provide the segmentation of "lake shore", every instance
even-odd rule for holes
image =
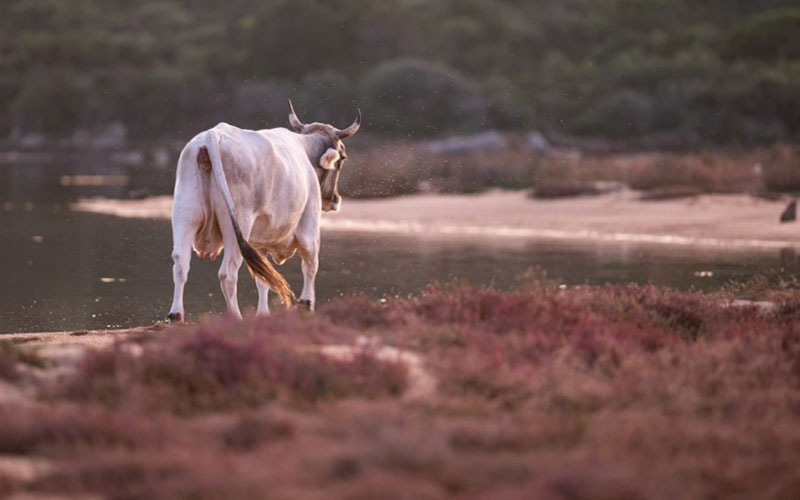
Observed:
[[[341,213],[323,214],[324,231],[343,231],[404,234],[435,238],[534,239],[711,247],[721,249],[771,250],[789,247],[800,247],[800,232],[794,223],[780,224],[778,219],[787,202],[767,200],[743,194],[713,195],[658,201],[642,201],[636,191],[622,191],[603,195],[551,200],[531,199],[525,192],[493,190],[479,195],[457,195],[423,194],[383,199],[345,200]],[[170,218],[172,197],[164,196],[139,200],[83,199],[74,204],[72,209],[132,218]]]

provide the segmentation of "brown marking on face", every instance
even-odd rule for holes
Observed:
[[[338,191],[338,183],[340,174],[346,158],[346,151],[343,143],[340,139],[333,138],[326,146],[328,147],[324,151],[335,150],[338,156],[331,169],[325,169],[319,166],[317,170],[320,183],[320,187],[323,211],[337,211],[341,204],[341,197]]]
[[[212,167],[210,159],[207,148],[204,146],[199,149],[197,157],[197,163],[199,168],[206,172],[210,171]]]
[[[309,152],[309,158],[315,166],[320,186],[320,191],[323,211],[338,211],[341,205],[341,197],[338,191],[338,182],[341,170],[347,158],[346,149],[343,142],[337,135],[337,130],[329,124],[315,123],[304,125],[302,134],[314,137],[314,145]],[[329,169],[321,166],[320,162],[330,149],[338,153],[338,158],[331,164]]]

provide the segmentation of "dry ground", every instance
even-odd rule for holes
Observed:
[[[435,236],[480,238],[486,241],[496,238],[542,238],[703,246],[725,249],[771,249],[800,246],[800,228],[795,224],[780,224],[778,220],[786,201],[771,201],[743,194],[713,195],[658,201],[640,201],[638,192],[626,191],[595,196],[552,200],[529,199],[524,192],[494,191],[476,195],[417,195],[375,200],[346,200],[340,213],[323,215],[324,230],[396,232]],[[141,200],[88,199],[78,202],[73,209],[128,217],[170,218],[172,197],[157,197]]]
[[[15,335],[0,344],[0,370],[4,397],[0,404],[0,493],[21,499],[58,494],[62,498],[207,498],[478,499],[799,498],[800,490],[800,301],[791,291],[770,295],[770,307],[730,302],[719,297],[634,286],[564,288],[533,280],[512,293],[466,287],[431,288],[419,298],[384,303],[360,297],[343,297],[323,306],[315,317],[290,312],[242,322],[216,320],[191,326],[143,328],[131,331]]]

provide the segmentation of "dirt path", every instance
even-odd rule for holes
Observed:
[[[377,200],[346,200],[341,213],[323,215],[323,228],[328,231],[347,231],[401,233],[432,237],[460,237],[488,239],[531,238],[714,247],[724,249],[770,249],[800,246],[800,228],[795,224],[779,224],[778,218],[785,205],[784,201],[769,201],[745,195],[705,195],[693,198],[661,201],[639,201],[637,192],[627,191],[598,196],[552,200],[531,200],[522,192],[494,191],[479,195],[417,195]],[[82,200],[74,205],[74,209],[125,217],[170,218],[172,197],[155,197],[142,200],[119,200],[97,199]]]
[[[86,330],[30,333],[13,333],[0,335],[0,340],[10,341],[16,344],[37,348],[78,345],[88,348],[101,348],[110,345],[114,342],[123,338],[128,335],[163,330],[167,325],[158,323],[152,326],[123,329]]]

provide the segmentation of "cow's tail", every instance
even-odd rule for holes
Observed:
[[[268,285],[280,298],[287,307],[291,305],[295,297],[289,285],[281,275],[264,256],[260,254],[246,241],[241,232],[236,216],[234,205],[222,165],[219,143],[220,137],[216,131],[211,130],[207,132],[205,140],[214,180],[222,193],[225,204],[227,208],[240,251],[252,276]]]

